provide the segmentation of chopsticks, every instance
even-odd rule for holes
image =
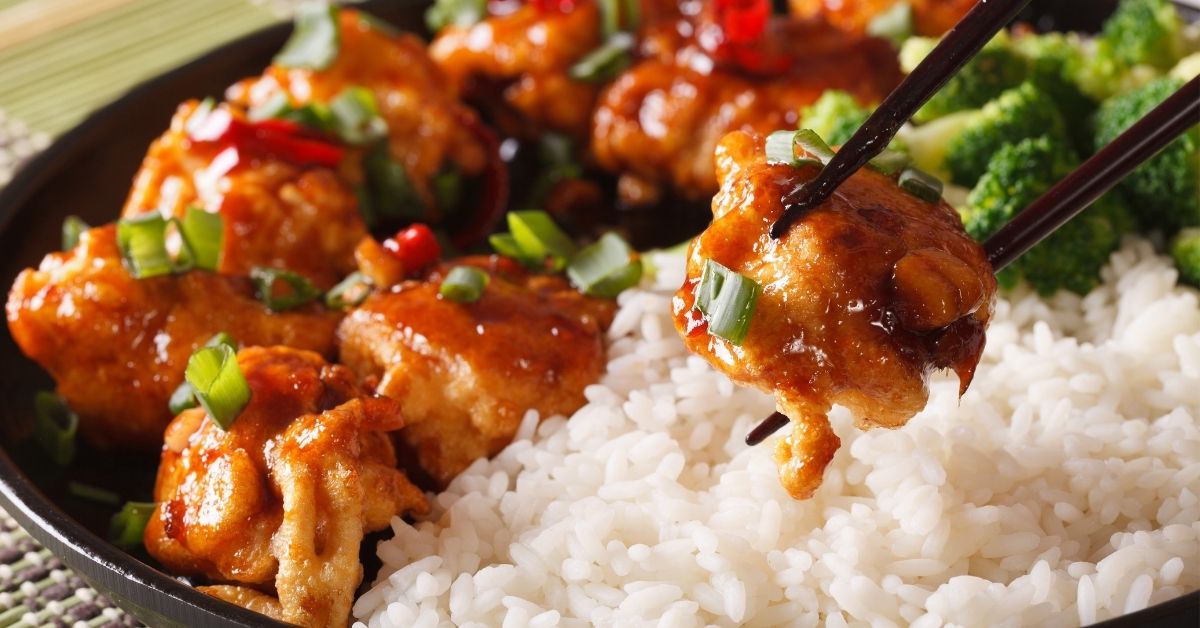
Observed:
[[[995,271],[1005,267],[1089,206],[1139,165],[1151,158],[1191,127],[1200,123],[1200,77],[1197,76],[1037,199],[984,243],[988,259]],[[789,423],[788,417],[776,411],[747,433],[745,442],[753,447]]]
[[[902,125],[999,31],[1015,18],[1031,0],[980,0],[955,26],[901,84],[888,96],[850,139],[841,148],[815,179],[793,190],[785,200],[785,209],[771,228],[771,236],[777,239],[783,236],[791,225],[807,211],[824,201],[848,177],[885,149]]]

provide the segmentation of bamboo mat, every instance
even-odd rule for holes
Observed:
[[[301,0],[0,0],[0,188],[9,181],[21,163],[48,145],[53,137],[71,128],[90,113],[142,81],[184,63],[229,40],[287,17],[290,8]],[[81,628],[136,626],[137,622],[89,587],[0,510],[0,628],[12,626],[49,626]]]

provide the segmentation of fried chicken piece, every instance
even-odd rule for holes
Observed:
[[[529,274],[507,258],[464,258],[436,269],[425,281],[406,281],[390,292],[375,294],[345,318],[338,332],[342,361],[363,377],[378,382],[377,391],[401,402],[407,425],[398,435],[415,453],[420,466],[437,482],[444,485],[477,458],[496,454],[512,440],[527,409],[536,409],[541,417],[571,414],[584,404],[583,389],[601,376],[605,363],[602,333],[611,321],[614,303],[581,295],[560,277]],[[441,278],[454,265],[470,265],[485,270],[491,278],[481,299],[464,305],[438,297]]]
[[[766,164],[762,137],[738,131],[723,139],[715,157],[722,187],[713,201],[714,223],[690,245],[686,279],[672,303],[676,324],[688,347],[735,380],[774,392],[779,410],[795,422],[793,435],[779,442],[776,455],[783,484],[798,500],[811,496],[839,443],[825,416],[834,403],[850,408],[861,427],[899,427],[926,404],[928,376],[934,369],[951,368],[958,374],[962,393],[970,383],[984,344],[984,333],[992,311],[996,282],[982,248],[966,234],[956,211],[944,202],[928,203],[900,190],[894,179],[866,168],[852,175],[831,198],[800,218],[781,240],[772,239],[767,231],[782,211],[782,200],[794,187],[816,176],[817,168]],[[707,260],[713,260],[757,282],[762,288],[744,342],[739,346],[706,332],[707,322],[694,307],[696,289]]]
[[[136,177],[122,214],[127,217],[149,212],[178,217],[196,209],[220,214],[224,218],[223,244],[219,271],[225,274],[247,275],[252,267],[259,266],[286,269],[303,275],[321,287],[328,288],[354,269],[353,248],[366,232],[353,191],[329,168],[296,166],[283,160],[252,155],[214,142],[195,142],[188,138],[188,123],[206,113],[190,100],[179,107],[168,131],[152,144]],[[244,118],[238,110],[226,108],[235,118]]]
[[[396,457],[386,432],[403,427],[399,404],[387,398],[366,396],[347,368],[330,364],[315,353],[279,347],[240,350],[237,359],[251,391],[250,401],[227,431],[216,425],[199,407],[182,412],[168,427],[155,490],[156,509],[143,536],[147,551],[174,572],[235,584],[208,588],[207,593],[301,626],[346,626],[355,590],[363,577],[358,550],[365,533],[386,528],[393,516],[429,510],[424,496],[396,467]]]
[[[171,419],[167,401],[183,379],[183,372],[192,351],[223,330],[244,344],[286,345],[331,354],[338,316],[311,308],[274,314],[253,298],[253,288],[247,279],[196,271],[181,275],[134,279],[124,265],[115,239],[115,228],[111,225],[86,231],[73,251],[47,255],[38,269],[27,269],[18,276],[8,296],[6,311],[10,333],[23,352],[54,376],[60,393],[80,416],[82,434],[89,442],[102,447],[156,449],[161,445],[163,430]]]
[[[493,149],[480,137],[481,126],[474,113],[458,102],[456,90],[430,58],[422,41],[413,34],[389,34],[376,27],[358,11],[343,8],[339,12],[340,40],[337,58],[322,70],[287,68],[274,63],[259,77],[247,79],[232,86],[226,94],[229,101],[248,108],[263,104],[283,91],[293,106],[299,107],[312,102],[327,104],[349,87],[362,87],[371,91],[381,116],[387,124],[391,157],[404,166],[406,176],[427,210],[437,207],[431,179],[445,167],[452,167],[468,177],[482,174],[492,158]],[[341,172],[352,184],[362,182],[363,175],[355,160],[347,160]]]
[[[522,5],[509,14],[490,16],[475,24],[465,27],[450,25],[443,29],[429,47],[430,55],[446,74],[454,90],[483,105],[507,134],[532,138],[546,129],[583,139],[587,136],[588,120],[599,88],[594,84],[575,80],[569,76],[569,69],[600,44],[599,12],[593,0],[579,0],[570,11],[543,10],[533,4]]]
[[[642,48],[655,54],[623,73],[603,92],[592,119],[591,150],[598,165],[621,176],[620,193],[626,203],[638,204],[640,198],[657,199],[665,188],[691,200],[706,199],[718,189],[711,156],[720,139],[731,131],[744,130],[765,133],[781,128],[796,128],[799,110],[817,100],[825,90],[843,89],[865,103],[877,102],[887,95],[901,76],[894,52],[887,42],[845,34],[821,22],[791,20],[774,22],[761,48],[749,49],[748,53],[771,55],[781,67],[756,75],[720,64],[714,57],[721,51],[708,52],[695,42],[660,29],[649,35]]]
[[[821,16],[838,27],[857,34],[862,34],[873,18],[891,8],[902,0],[788,0],[793,13],[803,16]],[[979,0],[904,0],[911,6],[916,33],[923,36],[939,36],[952,28]]]

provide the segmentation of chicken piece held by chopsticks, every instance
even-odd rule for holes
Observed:
[[[780,239],[771,239],[768,229],[783,211],[783,197],[819,172],[814,165],[767,164],[762,137],[737,131],[723,139],[715,155],[721,189],[713,201],[714,221],[690,246],[686,280],[674,299],[675,322],[688,347],[737,381],[774,392],[780,411],[793,420],[794,433],[778,442],[776,453],[782,483],[795,498],[808,498],[820,485],[823,471],[840,444],[826,417],[833,403],[850,408],[861,427],[900,427],[927,403],[929,374],[936,369],[954,369],[965,392],[983,349],[985,329],[992,311],[996,282],[981,247],[966,234],[956,211],[944,202],[927,202],[902,190],[894,178],[866,168],[854,174],[828,199],[806,214]],[[743,340],[738,344],[709,332],[710,319],[695,308],[702,275],[712,260],[762,287]]]

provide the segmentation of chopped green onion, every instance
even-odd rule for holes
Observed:
[[[248,111],[247,116],[252,121],[259,121],[269,119],[281,119],[291,121],[310,129],[331,134],[335,131],[333,118],[329,108],[320,103],[310,102],[300,107],[293,106],[287,94],[281,91],[275,93],[266,101]]]
[[[133,276],[138,279],[170,274],[175,268],[166,246],[166,237],[167,221],[157,213],[147,213],[135,217],[122,219],[117,222],[117,242],[124,261]]]
[[[601,13],[602,37],[609,38],[621,31],[633,32],[637,30],[640,20],[640,8],[638,0],[600,0],[598,7]]]
[[[185,370],[185,379],[193,387],[195,396],[210,418],[223,429],[228,430],[250,399],[251,391],[245,378],[238,364],[236,352],[226,344],[214,347],[203,347],[191,355]]]
[[[913,35],[914,30],[913,13],[911,5],[906,0],[894,4],[888,9],[878,14],[867,23],[866,32],[870,35],[891,40],[899,45]]]
[[[796,157],[796,144],[797,131],[786,130],[773,132],[766,139],[765,150],[768,164],[785,164],[796,167],[808,164],[822,164],[819,160],[806,157]]]
[[[489,236],[489,242],[494,250],[500,254],[515,260],[527,267],[536,268],[544,264],[544,260],[527,255],[521,248],[514,237],[509,233],[498,233]]]
[[[173,392],[168,403],[168,408],[173,416],[177,415],[188,409],[194,408],[198,405],[194,395],[194,388],[187,381],[183,381]]]
[[[62,227],[62,251],[68,251],[73,250],[76,246],[83,232],[87,231],[91,227],[87,223],[77,216],[72,215],[65,218]]]
[[[379,142],[365,155],[364,164],[369,185],[372,210],[386,217],[416,219],[421,217],[423,208],[403,165],[392,158],[387,142]]]
[[[911,163],[911,158],[905,153],[901,151],[890,149],[884,149],[881,153],[869,161],[868,166],[886,175],[890,176],[901,171]]]
[[[526,258],[541,262],[549,258],[553,269],[558,270],[564,266],[567,260],[574,255],[576,247],[571,238],[558,227],[548,213],[540,210],[526,210],[507,213],[507,220],[513,239]]]
[[[434,4],[427,9],[425,16],[426,23],[430,31],[435,34],[448,26],[468,27],[482,20],[487,14],[487,0],[437,0]]]
[[[192,205],[178,225],[179,232],[191,255],[195,267],[211,271],[217,270],[220,262],[223,240],[223,217],[218,213],[209,212]]]
[[[807,154],[817,159],[823,164],[828,164],[830,160],[834,157],[834,152],[824,140],[815,132],[810,129],[801,129],[795,132],[794,141],[795,145],[801,148]]]
[[[746,336],[761,288],[758,283],[709,258],[706,262],[695,296],[695,307],[708,317],[708,333],[724,338],[735,345],[740,345]]]
[[[457,266],[450,271],[443,280],[438,292],[443,298],[460,303],[472,303],[480,299],[490,279],[487,273],[477,268],[466,266]]]
[[[109,538],[112,543],[121,547],[134,548],[142,545],[145,529],[154,511],[156,504],[152,502],[126,502],[120,511],[111,518],[109,529]]]
[[[339,8],[324,2],[307,2],[300,5],[295,12],[295,24],[293,32],[281,51],[274,58],[275,63],[284,67],[320,70],[328,67],[338,55],[340,44],[340,31],[338,21]]]
[[[607,233],[594,243],[582,249],[569,263],[566,270],[568,277],[577,288],[588,295],[605,298],[614,298],[623,291],[636,285],[640,280],[643,273],[641,260],[633,259],[633,250],[621,237],[614,233]]]
[[[373,92],[363,87],[352,86],[344,89],[329,103],[329,109],[338,136],[348,144],[363,145],[387,137],[388,128],[386,123],[380,116]]]
[[[360,272],[355,272],[348,276],[332,288],[325,296],[325,304],[328,308],[338,310],[356,306],[362,303],[370,294],[372,286],[371,282],[367,276]]]
[[[632,61],[632,51],[636,40],[631,34],[624,32],[619,32],[609,37],[607,41],[598,48],[594,50],[570,68],[569,73],[570,77],[577,80],[588,82],[604,82],[614,77],[629,66]]]
[[[299,274],[286,270],[262,267],[253,267],[250,272],[250,277],[255,285],[255,297],[270,309],[277,312],[292,309],[308,303],[321,296],[321,291],[314,286],[311,281]],[[282,280],[284,289],[282,293],[276,289]]]
[[[46,391],[39,391],[35,397],[35,417],[32,433],[35,440],[54,463],[63,466],[69,464],[75,455],[75,438],[79,423],[79,417],[59,395]]]
[[[91,501],[114,506],[120,504],[120,496],[116,493],[105,489],[82,483],[71,481],[67,483],[67,493],[72,496]]]
[[[265,101],[258,105],[252,107],[247,111],[247,116],[250,121],[255,122],[264,120],[284,117],[289,112],[293,110],[290,100],[286,92],[282,91],[277,91]]]
[[[214,347],[227,346],[234,350],[238,350],[238,342],[228,333],[223,331],[214,335],[205,343],[204,347]]]
[[[943,189],[943,184],[941,180],[932,175],[914,167],[908,167],[901,172],[898,183],[903,190],[922,200],[933,203],[941,200]]]

